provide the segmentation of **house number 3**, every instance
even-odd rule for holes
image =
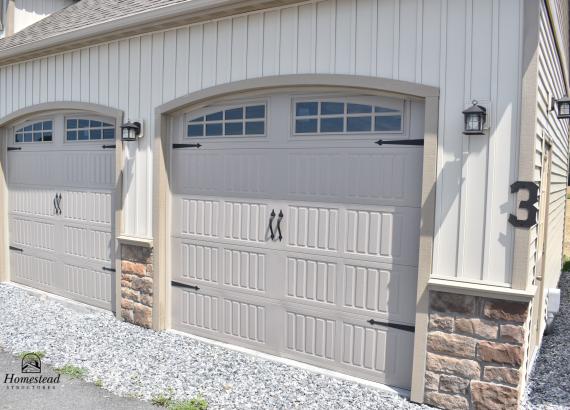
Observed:
[[[517,181],[511,185],[511,193],[516,193],[522,190],[528,190],[528,200],[520,201],[518,209],[526,210],[527,214],[527,218],[524,220],[518,219],[516,215],[510,214],[508,220],[513,226],[518,227],[530,228],[536,224],[538,211],[535,205],[538,201],[539,197],[539,188],[537,184],[533,182],[523,181]]]

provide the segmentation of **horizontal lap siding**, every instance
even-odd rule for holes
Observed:
[[[551,178],[546,257],[544,277],[546,287],[556,287],[560,272],[561,265],[564,228],[565,205],[568,169],[568,122],[564,120],[557,120],[555,111],[549,111],[551,97],[558,98],[567,95],[561,63],[557,53],[553,31],[545,5],[542,4],[540,13],[538,65],[538,109],[535,164],[535,180],[539,185],[541,181],[543,146],[543,136],[548,135],[552,142],[551,159]],[[531,238],[531,272],[534,276],[538,256],[536,227]]]
[[[515,155],[509,147],[517,147],[520,73],[515,61],[519,61],[521,1],[512,0],[327,0],[254,13],[135,37],[0,68],[0,117],[27,106],[46,101],[75,100],[104,104],[124,110],[128,119],[144,119],[146,136],[141,140],[132,182],[124,184],[129,189],[125,199],[125,232],[131,235],[151,236],[152,162],[151,147],[155,108],[165,102],[200,89],[233,81],[271,75],[305,73],[332,73],[377,76],[441,87],[439,138],[436,235],[434,262],[436,275],[508,284],[511,277],[512,230],[506,222],[507,215],[500,207],[512,203],[508,187],[513,177]],[[474,98],[489,105],[492,137],[468,138],[463,136],[461,112]]]
[[[570,6],[567,0],[547,0],[552,16],[554,23],[555,35],[560,44],[560,51],[562,54],[562,60],[561,64],[564,72],[568,77],[569,64],[568,60],[570,48],[570,36],[569,38],[570,30]]]

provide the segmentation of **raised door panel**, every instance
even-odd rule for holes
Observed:
[[[10,258],[11,274],[14,281],[47,291],[52,291],[60,287],[62,282],[58,267],[58,258],[60,247],[60,242],[58,236],[59,228],[55,213],[54,200],[56,191],[49,189],[30,186],[14,185],[9,180],[9,222]]]
[[[211,338],[271,353],[277,353],[279,349],[283,323],[281,308],[265,298],[254,297],[248,294],[209,287],[202,287],[198,290],[175,286],[172,288],[173,326],[176,329]]]
[[[382,383],[409,388],[411,372],[411,354],[413,343],[413,333],[385,327],[369,325],[363,317],[339,314],[322,309],[305,308],[287,304],[285,308],[286,324],[284,329],[285,345],[282,352],[284,356]]]
[[[59,217],[59,239],[61,243],[61,254],[60,258],[62,273],[62,287],[65,292],[78,300],[107,309],[111,309],[113,297],[112,292],[115,274],[112,270],[114,266],[115,251],[113,229],[113,194],[108,191],[94,190],[65,190],[60,192],[61,196],[60,206],[62,211]]]
[[[14,281],[46,291],[52,291],[58,288],[59,280],[58,282],[57,262],[52,258],[32,253],[27,253],[11,250],[10,256],[11,275]]]
[[[346,371],[358,376],[375,380],[390,385],[406,388],[410,387],[412,363],[412,357],[414,333],[401,330],[388,328],[381,326],[371,326],[364,321],[354,318],[342,318],[340,344],[340,367]]]
[[[289,252],[308,252],[324,256],[336,256],[378,262],[411,266],[417,266],[419,243],[419,209],[411,207],[375,207],[344,205],[328,205],[321,203],[294,203],[279,203],[279,209],[284,209],[284,217],[281,224],[282,230],[285,236],[284,249]]]
[[[290,149],[287,152],[286,172],[280,176],[287,176],[287,191],[283,199],[290,199],[314,202],[324,202],[420,207],[422,160],[422,150],[418,148],[393,148],[388,146],[378,147],[373,140],[363,142],[356,140],[347,144],[339,141],[321,141],[319,148],[314,148],[315,141],[296,141],[300,149]],[[349,146],[368,144],[371,146],[364,149],[354,149]]]
[[[73,187],[81,189],[87,187],[94,190],[101,189],[112,189],[115,185],[115,163],[116,159],[114,150],[105,150],[101,149],[102,141],[100,145],[90,145],[88,150],[68,150],[64,151],[61,159],[62,185],[66,187]]]
[[[396,207],[369,208],[361,207],[348,207],[346,211],[346,224],[343,234],[345,242],[345,253],[347,257],[364,259],[373,261],[398,264],[410,266],[417,266],[419,242],[420,217],[418,208]]]
[[[411,324],[415,323],[415,310],[417,269],[413,267],[367,263],[356,261],[346,260],[343,266],[340,280],[341,292],[341,306],[343,311],[366,316],[366,317],[400,323]]]
[[[36,151],[25,146],[20,148],[23,150],[9,153],[8,168],[7,172],[8,178],[8,184],[10,188],[30,186],[36,187],[57,186],[61,186],[63,179],[63,169],[61,166],[62,156],[60,151]]]
[[[255,146],[246,149],[242,148],[225,148],[218,146],[209,150],[208,142],[201,142],[204,146],[200,151],[178,150],[173,150],[172,171],[176,176],[173,181],[173,192],[177,194],[245,198],[274,198],[278,191],[275,185],[277,181],[272,175],[276,154],[273,150],[262,149]]]
[[[55,215],[55,208],[54,201],[57,190],[53,188],[41,188],[18,186],[12,185],[10,181],[9,186],[9,211],[12,215],[16,215],[29,218],[49,220]]]
[[[173,236],[188,241],[201,241],[221,243],[233,246],[274,246],[278,245],[271,237],[271,230],[269,224],[271,218],[272,210],[278,212],[277,204],[271,202],[252,199],[248,200],[233,199],[217,197],[207,197],[175,196],[173,200]],[[273,229],[276,225],[276,214],[273,218]]]

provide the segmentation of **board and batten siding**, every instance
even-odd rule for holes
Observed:
[[[436,276],[509,285],[511,277],[513,231],[506,221],[515,204],[508,187],[516,178],[516,150],[510,148],[518,146],[519,109],[522,2],[513,0],[326,0],[267,10],[125,39],[3,67],[0,72],[0,116],[41,102],[66,100],[99,103],[124,110],[127,118],[144,120],[146,134],[154,129],[154,108],[177,97],[205,88],[238,80],[271,75],[305,73],[334,73],[384,77],[440,87],[440,103],[436,227],[433,271]],[[140,142],[131,181],[125,182],[124,232],[130,236],[151,237],[152,138],[147,134]],[[475,99],[489,108],[490,136],[467,137],[462,134],[463,118],[461,111]]]
[[[535,180],[540,186],[545,138],[549,138],[551,142],[551,157],[550,196],[549,200],[546,249],[546,263],[543,278],[546,288],[556,287],[558,282],[562,260],[562,250],[568,169],[569,165],[568,160],[569,145],[568,136],[568,121],[556,119],[556,111],[550,111],[551,97],[559,98],[567,94],[563,71],[564,67],[557,52],[554,33],[545,4],[541,2],[539,33],[538,66],[538,88],[535,166]],[[529,278],[534,278],[537,268],[536,263],[539,251],[537,248],[538,234],[536,226],[532,231],[530,249],[531,254]]]

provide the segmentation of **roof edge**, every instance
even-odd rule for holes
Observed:
[[[132,36],[149,32],[162,30],[179,25],[190,24],[200,19],[203,21],[265,8],[282,6],[290,4],[301,3],[302,0],[193,0],[186,2],[149,10],[93,25],[59,34],[33,42],[8,48],[0,52],[0,66],[51,54],[54,52],[78,48],[116,38]]]

